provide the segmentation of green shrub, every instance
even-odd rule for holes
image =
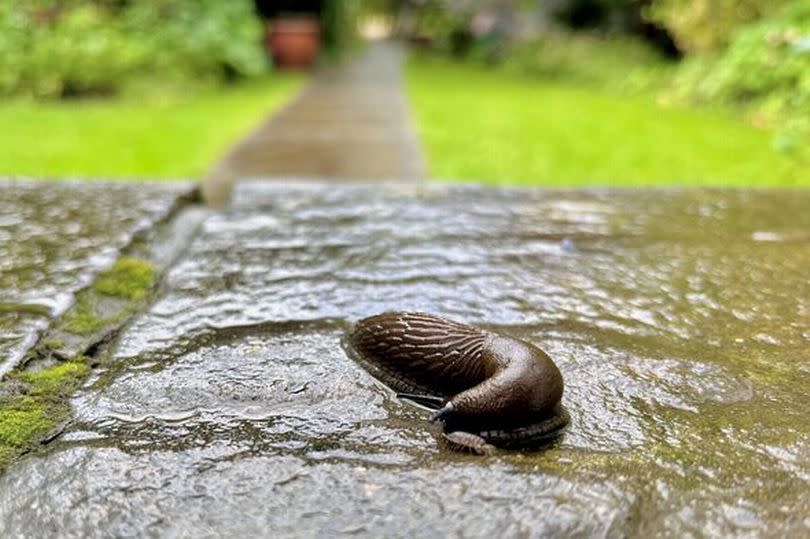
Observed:
[[[681,50],[693,53],[702,53],[719,51],[726,45],[737,30],[742,26],[767,16],[791,0],[651,0],[649,4],[648,15],[665,26],[675,38]]]
[[[782,125],[789,131],[808,131],[810,127],[810,0],[796,1],[773,17],[744,28],[736,34],[729,47],[720,56],[693,59],[685,64],[677,81],[676,89],[678,96],[697,101],[752,107],[761,123]]]
[[[260,74],[266,66],[260,45],[261,25],[249,0],[222,2],[215,0],[141,0],[134,2],[71,0],[60,2],[53,0],[8,0],[0,5],[0,94],[24,93],[46,97],[116,92],[129,81],[139,79],[201,80],[207,82]]]
[[[332,53],[340,53],[345,49],[349,49],[355,41],[357,22],[364,5],[363,0],[331,0],[326,2],[322,10],[323,24],[323,39],[325,47]]]
[[[505,68],[548,79],[627,90],[646,90],[658,84],[671,71],[673,64],[667,61],[653,49],[639,40],[627,37],[609,37],[581,32],[577,33],[555,33],[513,45],[504,59]]]

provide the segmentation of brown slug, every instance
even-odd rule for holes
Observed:
[[[349,336],[350,345],[361,364],[404,398],[436,410],[430,421],[441,421],[444,426],[444,436],[453,448],[482,453],[491,451],[492,446],[505,448],[535,446],[559,434],[568,422],[568,415],[562,406],[563,380],[558,368],[545,352],[528,342],[494,333],[428,314],[412,312],[389,312],[360,320]]]

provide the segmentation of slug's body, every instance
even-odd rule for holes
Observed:
[[[357,323],[350,337],[352,347],[363,363],[370,371],[394,389],[415,401],[439,409],[431,419],[443,421],[446,438],[455,446],[480,452],[492,445],[503,447],[530,446],[555,435],[568,423],[568,417],[560,403],[563,392],[563,380],[559,369],[543,351],[527,342],[485,331],[428,314],[404,312],[391,312],[367,318]]]

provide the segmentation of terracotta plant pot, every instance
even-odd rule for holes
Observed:
[[[267,43],[268,50],[276,66],[280,68],[297,69],[311,68],[317,58],[320,46],[320,28],[318,20],[312,17],[298,16],[296,17],[282,17],[269,22],[267,38]]]

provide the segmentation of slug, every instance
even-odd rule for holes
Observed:
[[[443,423],[444,437],[451,448],[479,453],[489,453],[496,447],[511,448],[536,446],[558,435],[568,423],[568,414],[562,406],[563,378],[558,368],[545,352],[528,342],[483,330],[429,314],[412,312],[388,312],[358,321],[349,336],[349,343],[354,357],[368,370],[402,397],[435,410],[430,421]]]

